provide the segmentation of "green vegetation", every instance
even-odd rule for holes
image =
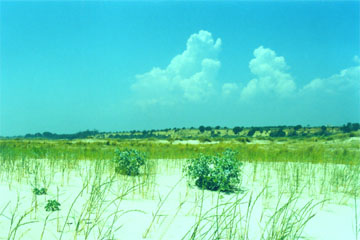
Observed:
[[[206,138],[210,138],[215,141],[220,140],[227,140],[239,137],[251,137],[276,138],[280,137],[303,138],[308,138],[320,136],[335,136],[340,134],[344,134],[357,132],[360,128],[360,123],[348,123],[341,126],[317,126],[313,127],[297,125],[293,126],[275,126],[253,127],[245,127],[237,126],[231,129],[225,127],[215,126],[217,127],[205,126],[201,126],[198,128],[169,128],[165,129],[139,130],[112,132],[100,132],[96,130],[88,130],[71,134],[59,134],[48,132],[29,134],[24,135],[26,136],[4,137],[0,137],[0,139],[37,139],[58,140],[65,139],[69,140],[82,139],[115,139],[128,140],[132,139],[183,140]]]
[[[220,192],[217,197],[217,204],[212,208],[205,211],[203,208],[204,194],[202,194],[201,203],[197,221],[183,237],[182,240],[190,239],[194,240],[201,239],[209,239],[213,240],[222,239],[236,239],[247,240],[252,239],[250,236],[251,228],[254,228],[251,221],[254,209],[259,203],[258,202],[264,194],[264,190],[254,197],[253,192],[248,197],[247,194],[237,195],[233,198],[225,202],[222,202]],[[274,211],[265,213],[270,215],[265,222],[265,228],[263,229],[259,238],[261,240],[273,240],[288,239],[295,240],[304,239],[303,232],[305,226],[315,215],[316,210],[318,209],[321,202],[314,203],[312,200],[301,206],[297,206],[297,202],[300,196],[296,194],[292,194],[282,202],[279,200]],[[246,205],[242,212],[241,205]],[[260,221],[264,220],[261,217]]]
[[[358,164],[357,159],[360,159],[359,146],[357,141],[343,141],[349,138],[349,134],[340,134],[329,137],[324,136],[308,138],[258,138],[241,137],[229,140],[213,141],[209,139],[203,143],[197,144],[192,144],[185,142],[177,144],[172,141],[144,140],[117,140],[107,139],[61,140],[0,140],[0,156],[2,160],[0,165],[8,165],[12,168],[16,167],[14,160],[21,159],[24,161],[27,159],[45,159],[53,160],[56,165],[60,160],[68,162],[80,160],[112,160],[116,158],[115,149],[133,149],[146,153],[149,159],[187,159],[197,157],[199,153],[210,155],[214,155],[223,152],[227,149],[232,149],[237,152],[237,158],[243,162],[299,162],[349,164]],[[359,131],[354,133],[355,136],[360,136]]]
[[[145,155],[144,153],[134,149],[126,149],[122,151],[121,151],[117,149],[115,152],[115,162],[116,166],[115,171],[119,173],[131,176],[135,176],[140,174],[140,167],[144,165],[145,165],[145,159],[146,161]]]
[[[39,188],[41,189],[37,188],[34,188],[33,191],[34,194],[37,195],[46,195],[47,193],[47,189],[45,188]]]
[[[140,216],[147,216],[147,226],[139,235],[155,239],[153,233],[164,236],[178,218],[193,219],[183,233],[183,239],[253,239],[249,235],[254,224],[261,224],[260,239],[302,239],[304,227],[315,215],[319,208],[327,204],[356,205],[352,216],[358,239],[359,223],[358,190],[360,186],[360,133],[355,124],[343,125],[351,132],[344,132],[339,128],[326,126],[313,128],[299,126],[291,127],[260,128],[256,127],[235,129],[204,127],[200,129],[170,129],[163,132],[165,138],[157,137],[124,139],[101,133],[82,139],[60,140],[36,139],[0,139],[0,182],[13,193],[24,184],[29,198],[18,195],[19,200],[0,207],[0,223],[9,226],[8,239],[19,239],[28,225],[41,223],[42,231],[37,238],[46,239],[53,234],[58,234],[57,239],[116,239],[126,221],[123,216],[136,212]],[[183,173],[199,188],[189,187]],[[132,209],[128,206],[139,207],[144,201],[148,209]],[[131,132],[132,136],[146,135],[150,132]],[[151,131],[152,136],[161,132]]]
[[[240,184],[240,168],[242,164],[236,159],[234,151],[227,149],[222,155],[210,156],[201,154],[196,158],[188,160],[188,163],[185,169],[186,175],[191,179],[195,180],[195,185],[201,188],[214,191],[232,192],[238,189],[238,185]]]
[[[48,200],[47,205],[46,203],[45,209],[47,212],[51,212],[58,211],[61,209],[59,208],[61,205],[58,201],[54,200]]]

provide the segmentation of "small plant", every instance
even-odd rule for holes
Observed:
[[[34,194],[37,195],[46,195],[47,193],[47,189],[46,188],[42,188],[38,189],[39,188],[34,188],[33,191]]]
[[[58,201],[54,200],[48,200],[47,205],[46,203],[45,209],[47,212],[51,212],[58,211],[61,209],[59,208],[61,204]]]
[[[235,158],[236,153],[232,150],[228,149],[220,155],[212,156],[200,154],[197,158],[188,160],[185,170],[186,175],[191,179],[195,180],[195,185],[201,188],[214,191],[231,192],[237,190],[241,180],[240,178],[241,174],[240,169],[242,163]]]
[[[125,149],[124,151],[116,150],[115,155],[116,155],[115,160],[116,165],[115,171],[121,174],[123,174],[131,176],[135,176],[140,174],[140,167],[146,164],[145,163],[146,158],[144,153],[140,151],[133,149]]]

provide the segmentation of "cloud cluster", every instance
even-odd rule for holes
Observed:
[[[287,65],[285,61],[284,57],[278,56],[276,54],[273,50],[261,46],[254,50],[254,58],[250,61],[249,66],[250,70],[256,77],[249,81],[247,85],[242,89],[241,94],[241,98],[247,98],[255,96],[258,94],[275,94],[282,97],[287,96],[295,91],[296,87],[293,77],[288,73],[286,72],[289,67]]]
[[[289,68],[284,57],[278,56],[274,50],[260,46],[253,51],[254,58],[249,61],[249,70],[255,77],[244,84],[240,82],[224,83],[221,89],[216,89],[217,84],[216,77],[221,64],[218,58],[219,53],[221,49],[221,39],[214,40],[211,33],[207,31],[202,30],[197,33],[191,35],[187,41],[186,48],[183,52],[172,59],[165,69],[155,67],[150,71],[143,74],[136,75],[136,80],[131,87],[136,96],[136,103],[145,106],[153,104],[166,105],[172,105],[187,102],[199,102],[206,101],[213,94],[221,92],[221,96],[226,97],[230,96],[245,100],[257,98],[263,99],[263,96],[270,96],[282,98],[290,96],[299,96],[303,94],[312,92],[332,94],[338,92],[353,89],[360,91],[360,61],[358,56],[353,57],[358,66],[348,68],[327,78],[318,78],[311,81],[302,88],[297,88],[293,76],[288,72]]]
[[[360,91],[360,66],[355,66],[343,70],[339,73],[331,76],[327,78],[317,78],[313,80],[302,89],[302,92],[316,92],[320,91],[325,92],[331,94],[348,90],[355,90]]]
[[[187,42],[185,51],[173,58],[167,67],[163,69],[156,67],[144,74],[136,75],[136,82],[131,86],[132,90],[138,94],[137,102],[143,105],[154,104],[171,105],[181,101],[201,101],[206,100],[208,96],[214,92],[214,82],[221,63],[216,59],[221,49],[221,39],[214,40],[211,33],[202,30],[197,33],[191,35]]]

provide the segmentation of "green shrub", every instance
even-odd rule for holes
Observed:
[[[251,141],[249,138],[245,137],[240,137],[235,140],[242,143],[252,142]]]
[[[145,162],[146,158],[144,153],[140,151],[133,149],[126,149],[122,151],[118,150],[115,151],[115,162],[116,166],[115,171],[118,173],[126,175],[133,176],[139,175],[141,166],[145,165]]]
[[[236,138],[236,141],[243,143],[246,143],[246,139],[242,137],[238,137],[240,138]]]
[[[212,156],[200,154],[197,158],[192,159],[188,160],[187,165],[184,170],[186,174],[190,179],[195,180],[195,185],[201,188],[214,191],[231,192],[237,190],[239,185],[241,181],[240,177],[241,175],[240,168],[242,163],[236,159],[234,151],[227,149],[220,155]]]
[[[279,130],[271,131],[270,133],[270,137],[285,137],[286,135],[286,133],[282,130],[284,129],[277,129]]]
[[[58,211],[61,209],[59,208],[61,204],[55,200],[48,200],[47,205],[46,203],[45,209],[47,212],[51,212]]]
[[[41,189],[37,188],[34,188],[33,191],[34,194],[37,195],[46,195],[47,193],[47,189],[45,188],[39,188]]]
[[[256,130],[257,129],[252,128],[252,130],[251,128],[247,134],[248,137],[251,137],[255,134]]]
[[[211,139],[206,137],[200,137],[199,140],[201,143],[211,142]]]

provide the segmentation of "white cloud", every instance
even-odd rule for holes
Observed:
[[[296,87],[295,83],[292,76],[286,72],[289,67],[287,65],[284,58],[280,56],[277,56],[275,52],[271,49],[261,46],[254,50],[254,58],[250,61],[249,66],[250,70],[256,77],[248,82],[248,84],[242,89],[241,96],[243,98],[247,98],[253,96],[257,94],[266,94],[273,93],[279,96],[286,96],[290,94],[295,91]]]
[[[151,104],[158,104],[171,105],[179,101],[201,101],[205,99],[214,92],[213,84],[220,66],[220,62],[216,59],[221,49],[221,39],[214,40],[211,33],[203,30],[198,33],[191,35],[186,44],[186,50],[182,53],[174,57],[165,69],[155,67],[150,71],[144,74],[136,75],[136,81],[131,88],[138,94],[137,102],[144,105]]]
[[[236,83],[225,83],[224,85],[223,83],[222,90],[222,94],[225,96],[227,96],[238,90],[239,87],[238,86]]]
[[[360,66],[355,66],[343,70],[339,73],[331,76],[327,78],[317,78],[313,80],[302,89],[303,92],[312,91],[323,91],[329,93],[334,93],[343,91],[348,90],[355,90],[360,91]]]

